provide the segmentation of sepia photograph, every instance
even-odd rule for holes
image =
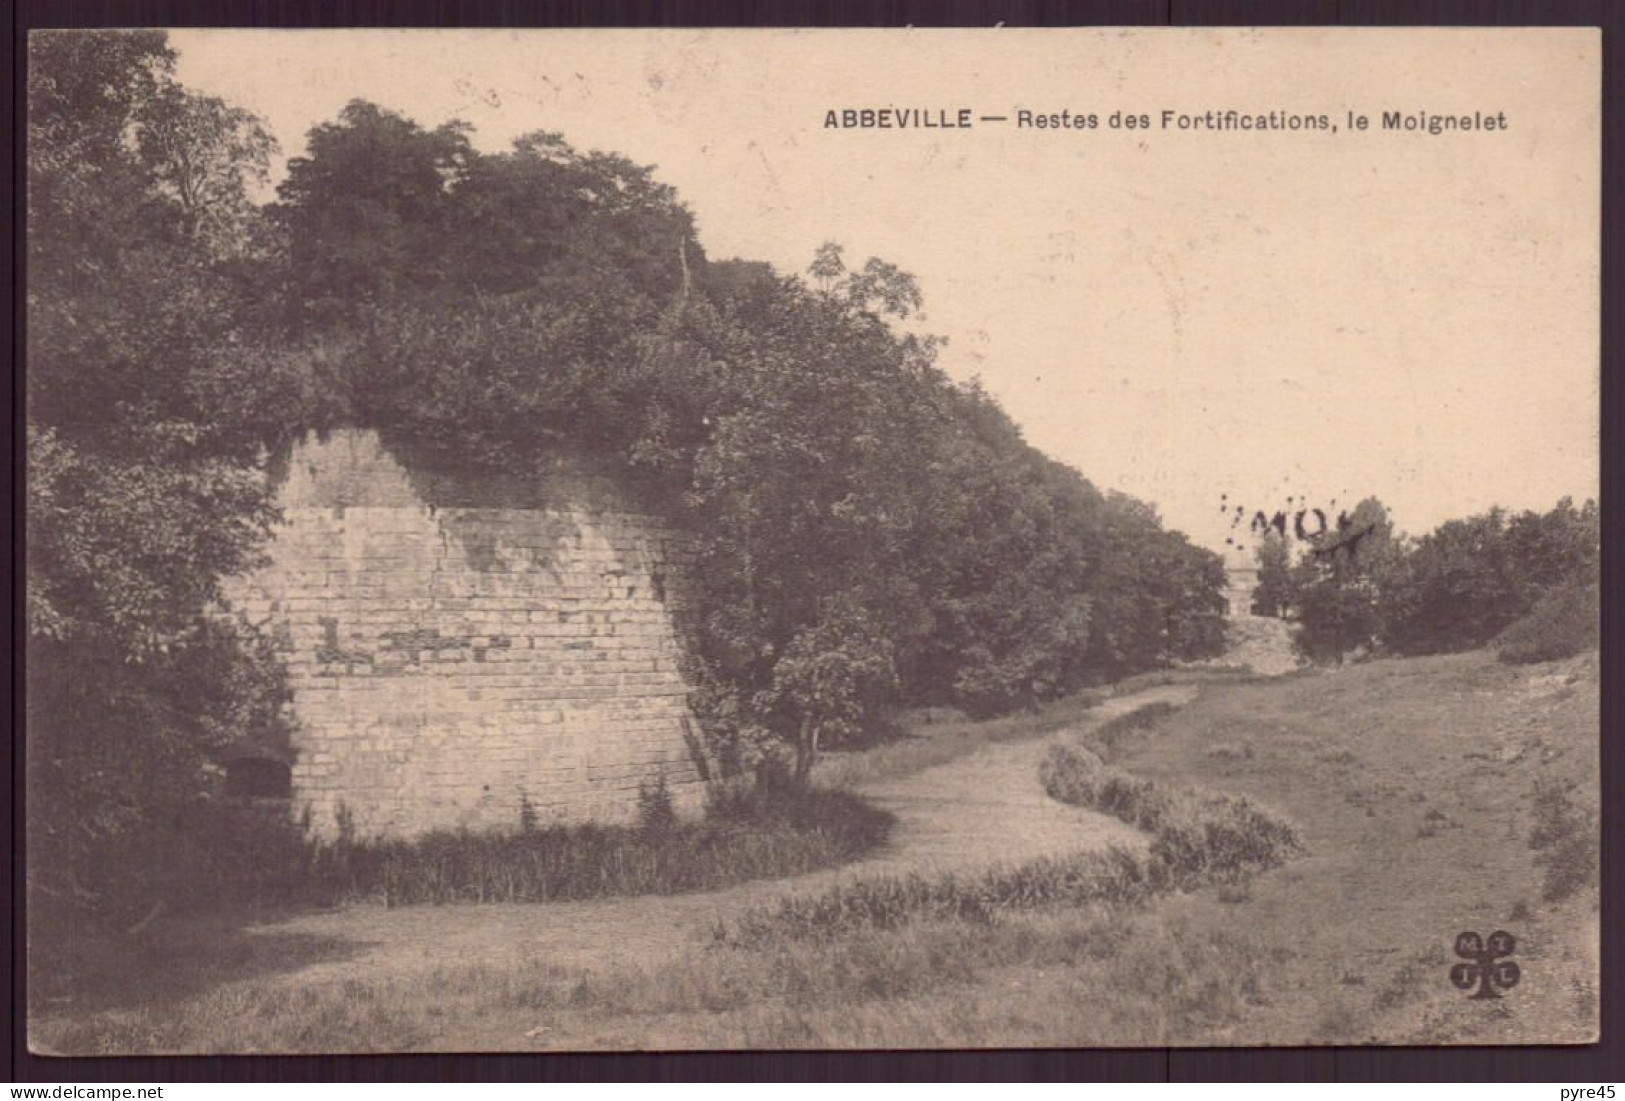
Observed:
[[[997,29],[32,30],[26,52],[24,833],[28,1050],[40,1056],[1596,1044],[1599,1038],[1601,32],[1592,28]]]

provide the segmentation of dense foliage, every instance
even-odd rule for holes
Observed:
[[[684,623],[701,712],[721,754],[742,767],[782,756],[803,776],[820,746],[872,727],[899,701],[944,700],[982,714],[1030,704],[1094,682],[1213,652],[1222,644],[1220,559],[1163,528],[1150,506],[1097,488],[1029,447],[1011,420],[977,386],[952,383],[934,363],[937,343],[912,331],[922,296],[909,275],[878,259],[850,268],[836,245],[823,248],[805,278],[704,255],[688,211],[650,169],[537,132],[499,153],[477,152],[461,123],[429,129],[363,101],[314,129],[268,207],[255,204],[275,142],[252,115],[180,87],[161,31],[35,36],[29,76],[29,497],[30,795],[54,807],[34,834],[57,891],[91,897],[117,868],[139,879],[138,853],[164,853],[159,835],[193,819],[211,756],[232,740],[276,730],[283,695],[265,646],[208,622],[220,578],[252,566],[274,519],[265,473],[268,458],[304,429],[348,422],[496,468],[546,462],[556,449],[587,450],[637,476],[702,540]]]
[[[280,698],[277,673],[264,648],[200,617],[217,595],[217,578],[249,566],[272,517],[261,469],[264,452],[299,424],[305,391],[300,363],[259,341],[258,299],[248,274],[255,223],[245,187],[264,168],[271,141],[250,117],[175,85],[172,56],[159,32],[34,35],[29,79],[28,496],[29,798],[51,811],[33,819],[30,868],[45,896],[92,901],[148,876],[173,827],[195,808],[209,752],[276,723]]]
[[[29,797],[52,812],[33,817],[31,868],[47,896],[93,901],[140,894],[156,860],[187,852],[205,876],[211,850],[169,844],[178,833],[209,834],[208,763],[229,742],[277,734],[284,692],[268,646],[209,619],[223,577],[252,567],[275,518],[265,474],[269,457],[306,429],[344,422],[510,472],[570,449],[619,466],[699,538],[699,559],[681,606],[699,712],[719,754],[736,768],[772,761],[804,779],[821,746],[875,729],[895,703],[950,703],[978,715],[1005,711],[1221,648],[1222,560],[1163,527],[1150,505],[1097,487],[1037,452],[979,386],[952,382],[936,364],[937,342],[917,332],[922,296],[912,277],[880,259],[850,267],[837,245],[822,247],[803,276],[704,255],[690,213],[650,169],[537,132],[494,154],[478,151],[460,122],[431,129],[359,100],[313,130],[268,207],[254,203],[276,144],[253,115],[179,86],[162,32],[34,35],[29,76],[28,525]],[[1317,546],[1293,569],[1276,552],[1260,602],[1299,617],[1304,647],[1325,658],[1376,646],[1410,654],[1483,645],[1538,605],[1566,624],[1589,604],[1555,597],[1596,579],[1596,506],[1457,520],[1414,542],[1396,538],[1375,501],[1361,505],[1359,545]]]
[[[1396,536],[1385,509],[1373,499],[1361,503],[1348,530],[1362,535],[1352,546],[1346,532],[1310,547],[1272,599],[1300,620],[1299,646],[1312,658],[1335,660],[1359,650],[1412,655],[1475,649],[1504,636],[1518,653],[1567,656],[1596,643],[1600,541],[1599,514],[1594,500],[1577,507],[1566,497],[1550,511],[1510,514],[1500,508],[1444,524],[1417,539]]]

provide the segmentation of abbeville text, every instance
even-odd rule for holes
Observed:
[[[972,127],[972,110],[968,108],[887,108],[832,109],[827,111],[823,126],[827,129],[968,129]]]

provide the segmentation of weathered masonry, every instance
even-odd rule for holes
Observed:
[[[623,822],[635,817],[640,788],[664,783],[680,807],[699,801],[704,766],[688,715],[673,614],[689,543],[645,506],[626,481],[562,456],[547,474],[505,478],[451,468],[352,428],[306,439],[293,448],[277,497],[283,516],[263,570],[229,583],[227,596],[235,612],[270,633],[289,670],[295,731],[291,751],[291,812],[310,813],[313,831],[331,837],[346,815],[360,836],[408,836],[437,828],[516,829],[524,822]]]

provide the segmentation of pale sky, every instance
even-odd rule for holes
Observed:
[[[768,260],[784,271],[803,271],[821,241],[839,240],[852,264],[879,255],[919,277],[929,330],[950,339],[942,364],[956,378],[979,376],[1036,445],[1097,483],[1154,501],[1170,525],[1221,551],[1228,531],[1219,500],[1272,511],[1291,497],[1342,507],[1376,494],[1411,533],[1494,504],[1536,508],[1598,492],[1599,35],[1587,30],[998,31],[172,31],[182,82],[263,115],[288,156],[302,153],[306,131],[360,96],[431,126],[461,117],[487,151],[537,128],[656,167],[693,211],[709,256]],[[1069,110],[1098,115],[1098,130],[1040,130],[983,122],[968,130],[829,130],[825,112],[848,107],[971,109],[976,116]],[[1161,111],[1327,114],[1339,132],[1218,133],[1159,128]],[[1380,130],[1382,111],[1506,114],[1506,131],[1429,134]],[[1114,111],[1151,115],[1150,130],[1110,128]],[[1371,117],[1370,131],[1349,133],[1347,111]]]

